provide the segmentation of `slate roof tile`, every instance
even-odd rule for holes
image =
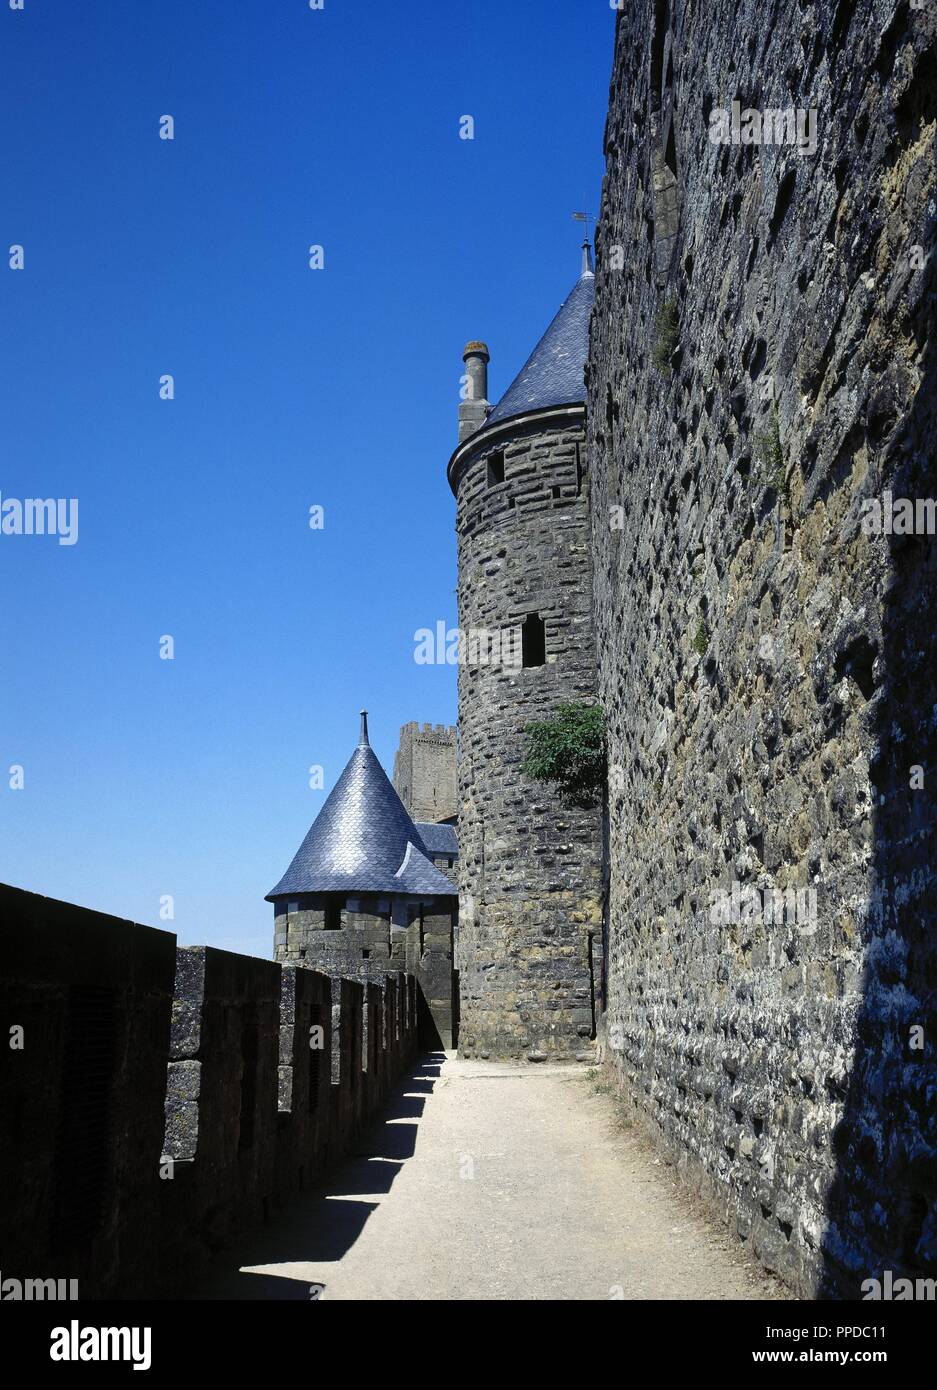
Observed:
[[[594,294],[595,278],[591,269],[584,269],[580,278],[562,305],[517,376],[487,418],[482,428],[514,416],[557,405],[580,403],[585,400],[584,369],[588,353],[588,329]]]
[[[430,862],[429,851],[369,744],[366,715],[363,711],[361,740],[299,848],[284,876],[266,897],[270,902],[279,897],[321,892],[368,893],[413,893],[454,896],[453,884]]]

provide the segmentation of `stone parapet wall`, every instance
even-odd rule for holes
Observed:
[[[366,983],[205,947],[177,948],[174,935],[0,885],[0,1029],[20,1046],[5,1048],[0,1081],[0,1243],[7,1277],[78,1279],[80,1298],[156,1296],[183,1292],[217,1251],[243,1227],[261,1222],[344,1152],[413,1058],[417,1043],[416,981],[398,970]]]

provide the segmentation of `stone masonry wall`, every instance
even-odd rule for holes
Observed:
[[[452,819],[457,813],[456,758],[456,729],[451,726],[411,723],[401,726],[399,746],[394,761],[393,785],[412,819],[417,821],[436,822]]]
[[[301,964],[336,977],[344,976],[364,980],[383,975],[386,971],[413,968],[419,959],[419,925],[399,923],[391,920],[389,899],[385,901],[387,912],[341,909],[338,918],[340,925],[332,929],[327,928],[324,908],[315,896],[308,896],[291,912],[286,899],[278,900],[275,906],[274,958],[284,963]]]
[[[619,16],[611,91],[589,372],[588,427],[600,696],[611,726],[606,1057],[634,1114],[756,1253],[800,1292],[858,1296],[863,1277],[934,1272],[937,1264],[935,1070],[937,700],[935,696],[935,536],[866,534],[864,499],[935,497],[935,9],[873,0],[818,5],[633,1]],[[816,150],[712,142],[709,123],[738,96],[742,108],[815,108]],[[752,893],[793,888],[817,893],[781,918],[752,910]],[[670,303],[677,328],[668,341],[657,316]]]
[[[457,905],[456,897],[431,900],[392,899],[384,899],[385,912],[363,910],[368,904],[356,900],[362,911],[344,906],[338,915],[339,926],[326,928],[325,898],[305,894],[291,912],[289,899],[278,899],[275,906],[274,957],[277,961],[321,971],[335,981],[345,977],[367,983],[375,980],[382,989],[389,972],[411,972],[418,983],[420,1045],[425,1049],[452,1048],[459,1023],[454,1015],[453,962],[453,939]]]
[[[460,1050],[467,1055],[529,1058],[591,1056],[593,933],[600,925],[600,834],[597,814],[561,807],[550,789],[524,779],[519,769],[526,753],[526,724],[552,716],[562,702],[594,700],[595,676],[591,618],[587,502],[581,486],[581,429],[577,421],[517,430],[511,438],[482,439],[463,467],[458,485],[459,625],[465,637],[482,628],[494,632],[515,627],[534,612],[545,622],[546,665],[525,669],[505,664],[459,664],[460,753],[459,762],[460,911],[457,961],[460,985]],[[494,448],[504,449],[504,482],[487,486],[487,455]]]
[[[79,1299],[179,1296],[238,1230],[261,1222],[347,1150],[413,1056],[417,1040],[415,981],[396,971],[368,984],[205,947],[177,948],[174,935],[0,885],[0,1029],[7,1040],[0,1069],[0,1248],[5,1278],[77,1280]]]

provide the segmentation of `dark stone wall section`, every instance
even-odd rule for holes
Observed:
[[[345,1152],[410,1062],[417,1046],[416,986],[412,976],[396,972],[367,984],[207,947],[177,948],[174,935],[0,885],[0,1247],[6,1277],[78,1279],[79,1298],[178,1296],[237,1231],[265,1219]]]
[[[872,0],[828,5],[634,1],[619,16],[608,120],[587,403],[596,643],[610,749],[605,1056],[635,1117],[757,1255],[801,1293],[857,1297],[864,1277],[933,1275],[937,1266],[937,996],[937,734],[934,629],[937,536],[875,533],[860,524],[871,500],[935,498],[935,169],[937,98],[934,8]],[[738,98],[742,109],[813,112],[815,147],[713,142],[709,125]],[[752,912],[753,896],[804,892],[803,909]]]
[[[160,1239],[159,1160],[163,1151],[164,1105],[176,944],[170,934],[0,885],[0,1254],[5,1277],[78,1278],[80,1295],[147,1285],[150,1258]]]

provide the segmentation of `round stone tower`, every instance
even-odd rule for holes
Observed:
[[[461,1005],[460,1051],[469,1056],[591,1060],[601,968],[601,812],[566,808],[549,787],[528,780],[520,770],[527,751],[526,725],[555,716],[561,704],[595,702],[597,684],[592,622],[588,500],[584,436],[584,367],[594,286],[590,247],[584,244],[581,276],[507,392],[493,409],[487,401],[488,347],[474,340],[466,346],[458,445],[447,471],[457,502],[459,628],[459,759],[460,915],[456,957]]]

